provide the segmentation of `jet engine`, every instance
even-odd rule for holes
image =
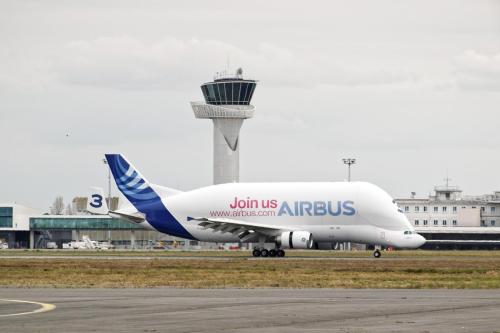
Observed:
[[[297,249],[311,249],[313,245],[313,241],[312,234],[306,231],[285,231],[281,235],[277,237],[277,241],[278,245],[284,248]]]

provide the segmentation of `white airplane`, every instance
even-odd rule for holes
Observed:
[[[417,248],[425,243],[426,239],[416,233],[406,217],[387,193],[373,184],[362,182],[284,183],[232,183],[210,186],[184,192],[149,183],[121,154],[105,154],[106,158],[118,188],[130,203],[125,208],[108,212],[101,190],[92,192],[88,204],[88,209],[91,213],[104,214],[129,220],[146,228],[179,237],[207,242],[252,242],[261,244],[252,251],[254,256],[285,257],[285,249],[332,249],[331,244],[337,242],[351,242],[400,248]],[[264,243],[274,243],[276,247],[269,249],[263,248]],[[381,254],[377,248],[373,254],[377,259]]]

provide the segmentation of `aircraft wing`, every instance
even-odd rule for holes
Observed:
[[[294,228],[284,228],[273,225],[231,219],[223,218],[216,218],[194,217],[196,218],[189,217],[188,220],[193,220],[198,222],[198,224],[206,229],[210,229],[224,233],[226,232],[231,233],[239,237],[242,242],[246,242],[260,234],[266,236],[274,236],[284,231],[290,230],[294,230]]]

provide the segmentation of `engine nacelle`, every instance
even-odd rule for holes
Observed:
[[[277,239],[278,245],[284,248],[297,249],[311,249],[313,245],[313,241],[312,234],[306,231],[286,231],[281,234]]]

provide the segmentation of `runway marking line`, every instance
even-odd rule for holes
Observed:
[[[56,307],[55,305],[47,303],[36,302],[32,301],[18,300],[0,299],[0,302],[8,302],[23,303],[39,305],[41,307],[37,309],[32,311],[9,314],[4,314],[0,315],[0,318],[3,317],[18,316],[32,314],[41,313],[51,311],[55,309]]]

